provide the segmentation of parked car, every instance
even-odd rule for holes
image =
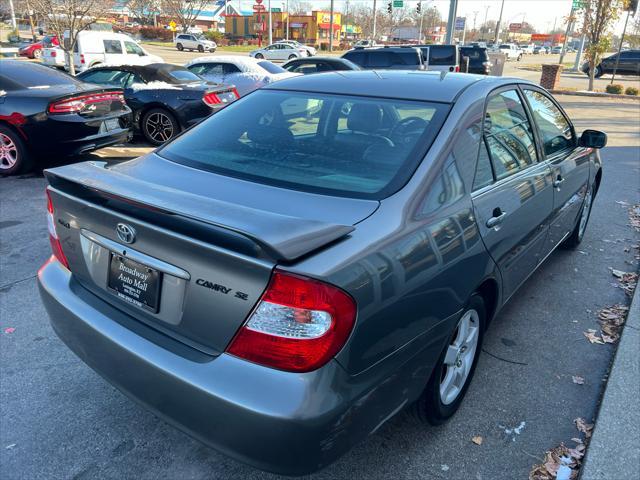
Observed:
[[[562,50],[562,46],[554,46],[551,50],[551,54],[561,54]]]
[[[57,37],[46,37],[42,39],[42,40],[25,45],[19,49],[19,56],[23,56],[32,59],[40,59],[43,54],[43,49],[45,46],[49,47],[54,46],[58,46],[59,44]]]
[[[435,71],[454,72],[460,71],[460,58],[459,47],[456,45],[419,45],[418,47],[421,49],[427,70]]]
[[[131,110],[126,106],[121,89],[99,87],[82,82],[64,73],[38,64],[12,60],[2,60],[0,71],[0,175],[11,175],[27,172],[43,159],[79,154],[106,146],[128,141]]]
[[[217,49],[217,44],[213,41],[207,39],[203,36],[194,34],[184,33],[176,36],[174,43],[178,51],[182,51],[186,49],[191,51],[198,50],[199,52],[203,52],[207,51],[213,53]]]
[[[275,43],[266,47],[254,50],[249,53],[249,56],[259,59],[276,60],[290,60],[296,58],[304,57],[308,56],[306,49],[283,43]]]
[[[239,95],[243,96],[264,85],[296,75],[267,60],[235,55],[219,55],[210,57],[199,57],[188,62],[185,66],[192,72],[209,81],[235,86]]]
[[[389,69],[414,70],[424,70],[425,66],[422,53],[420,49],[415,47],[373,47],[371,48],[358,48],[347,51],[342,57],[356,64],[364,69],[374,69],[378,70]]]
[[[288,71],[294,73],[308,74],[332,71],[357,70],[361,70],[361,67],[350,61],[344,58],[327,56],[325,57],[302,58],[291,60],[284,64],[283,68]]]
[[[232,85],[223,85],[207,82],[184,67],[168,64],[152,64],[144,66],[108,66],[92,68],[78,75],[79,79],[89,83],[119,87],[123,89],[126,102],[133,112],[133,127],[143,134],[146,140],[155,145],[160,145],[175,137],[178,133],[201,121],[215,111],[238,99],[238,93]]]
[[[150,54],[130,37],[124,34],[105,31],[82,31],[78,33],[77,40],[74,50],[74,66],[77,73],[101,64],[118,65],[144,65],[163,62],[162,58]],[[64,32],[66,38],[69,32]]]
[[[348,71],[296,77],[264,87],[230,105],[156,151],[135,160],[107,166],[90,162],[46,171],[52,257],[38,272],[39,289],[55,333],[85,362],[129,396],[208,445],[263,470],[301,476],[330,464],[406,407],[414,411],[419,419],[441,424],[457,411],[473,376],[487,325],[549,254],[560,245],[574,248],[582,240],[603,173],[598,149],[606,144],[606,134],[588,129],[578,137],[571,122],[549,93],[527,80],[432,72]]]
[[[45,46],[42,51],[42,55],[40,60],[43,65],[60,69],[64,69],[66,64],[65,59],[65,53],[62,48],[53,46],[49,47]]]
[[[378,44],[375,40],[367,39],[362,39],[354,43],[354,48],[358,48],[373,47],[378,46]]]
[[[523,55],[521,49],[516,45],[512,43],[508,43],[499,45],[499,51],[507,56],[507,60],[513,60],[520,61]]]
[[[620,55],[616,72],[617,74],[626,75],[640,75],[640,50],[627,50],[620,52]],[[616,65],[616,60],[618,57],[617,53],[603,59],[600,64],[595,67],[595,77],[598,78],[605,74],[612,74]],[[589,65],[586,61],[582,66],[582,70],[585,74],[589,72]]]
[[[533,54],[534,52],[535,45],[533,44],[527,44],[525,45],[521,45],[519,46],[522,51],[523,54]]]
[[[293,46],[295,48],[306,50],[307,54],[307,56],[313,56],[317,54],[317,50],[313,47],[303,44],[294,40],[282,40],[275,43],[282,43]]]
[[[468,69],[467,73],[471,73],[485,75],[489,75],[491,71],[492,63],[487,52],[487,48],[475,47],[468,47],[460,47],[460,57],[468,57]]]
[[[541,45],[538,45],[534,47],[533,53],[536,54],[545,54],[547,53],[547,49],[546,47]]]

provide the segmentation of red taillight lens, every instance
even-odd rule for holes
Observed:
[[[456,72],[460,72],[460,67],[461,66],[457,65],[456,64],[455,69],[454,71]]]
[[[111,102],[118,102],[124,105],[125,101],[124,96],[122,92],[115,91],[111,92],[78,96],[64,99],[50,104],[47,111],[51,114],[56,114],[77,113],[83,111],[88,105]]]
[[[50,54],[51,57],[57,57],[57,52],[55,51],[51,51]]]
[[[317,369],[333,358],[344,345],[353,328],[356,316],[356,304],[352,297],[337,287],[315,280],[283,272],[275,271],[265,293],[248,320],[240,329],[227,349],[228,353],[253,362],[281,370],[296,372],[307,372]]]
[[[47,201],[47,219],[49,238],[54,257],[68,269],[70,269],[69,266],[68,261],[62,249],[62,247],[55,228],[54,207],[48,190],[46,191]]]
[[[80,62],[81,64],[85,64],[85,59],[83,54],[81,54],[80,57]]]
[[[221,92],[206,92],[203,97],[204,103],[211,107],[218,106],[222,106],[231,103],[236,100],[239,96],[238,91],[234,88],[229,90]]]

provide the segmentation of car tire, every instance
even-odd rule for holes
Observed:
[[[522,57],[521,53],[517,58],[516,60],[519,62],[520,60],[521,62]]]
[[[184,49],[183,45],[181,43],[177,43],[179,44],[176,44],[176,47],[178,51],[183,51]]]
[[[210,51],[210,53],[215,53],[216,49],[217,48],[212,48],[208,51]]]
[[[413,411],[418,420],[434,425],[440,425],[453,416],[460,406],[473,377],[480,353],[486,322],[486,308],[483,298],[477,294],[473,294],[469,300],[459,320],[438,360],[427,385],[420,397],[413,405]],[[459,338],[461,334],[466,338]]]
[[[582,241],[589,221],[596,189],[594,185],[593,185],[588,188],[576,225],[570,236],[566,238],[560,247],[564,249],[575,249]]]
[[[159,146],[174,138],[180,132],[180,127],[173,114],[163,108],[152,108],[144,113],[141,117],[140,124],[140,130],[147,141],[155,146]]]
[[[204,47],[202,45],[198,45],[198,52],[203,53],[204,51]]]
[[[598,65],[595,69],[594,77],[597,78],[599,78],[603,76],[605,74],[601,65]]]
[[[40,59],[42,56],[42,50],[40,49],[35,49],[33,53],[33,58],[36,59]]]
[[[264,55],[260,53],[256,53],[258,54],[255,54],[255,58],[258,59],[264,59]]]
[[[289,54],[288,60],[290,60],[298,58],[296,55],[292,54],[290,56]]]
[[[27,149],[23,140],[17,132],[7,126],[0,124],[0,175],[5,176],[15,175],[20,173],[24,173],[30,171],[33,165],[31,156]]]

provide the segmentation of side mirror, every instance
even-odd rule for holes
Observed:
[[[600,149],[606,146],[607,142],[607,134],[601,131],[596,130],[586,129],[582,134],[579,140],[579,145],[583,147]]]

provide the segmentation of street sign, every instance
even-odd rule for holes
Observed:
[[[254,4],[253,7],[253,11],[257,13],[266,11],[266,7],[264,5],[258,4]]]
[[[172,20],[172,21],[169,22],[169,26],[171,31],[176,31],[176,26],[177,26],[176,22]]]
[[[572,9],[575,10],[579,10],[584,8],[585,7],[584,2],[585,4],[584,0],[573,0],[572,5]]]
[[[464,17],[457,17],[455,21],[455,29],[458,30],[464,30],[465,28],[466,18]]]
[[[512,23],[510,24],[509,25],[509,31],[514,32],[518,31],[522,29],[522,23]]]
[[[393,0],[393,8],[402,8],[404,5],[404,1],[402,0]]]
[[[257,4],[262,4],[263,2],[263,0],[255,0]]]

